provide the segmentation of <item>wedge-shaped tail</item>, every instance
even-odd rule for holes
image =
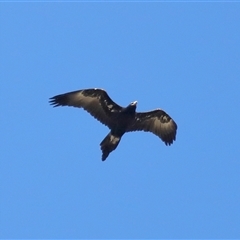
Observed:
[[[115,136],[110,132],[103,140],[100,144],[102,152],[102,161],[106,160],[106,159],[110,153],[111,152],[116,149],[121,139],[121,137],[117,136]]]

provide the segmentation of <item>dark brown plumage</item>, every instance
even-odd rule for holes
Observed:
[[[112,100],[104,90],[94,88],[96,89],[87,89],[76,91],[54,96],[50,99],[49,103],[55,107],[60,106],[70,106],[82,108],[89,112],[92,116],[108,127],[111,131],[103,140],[100,144],[102,152],[102,159],[103,161],[108,157],[109,153],[116,149],[121,139],[125,132],[138,131],[148,131],[153,133],[162,139],[163,142],[167,145],[171,145],[176,138],[177,125],[171,117],[167,113],[162,110],[158,109],[152,111],[139,113],[136,112],[137,101],[131,103],[125,108],[121,107]]]

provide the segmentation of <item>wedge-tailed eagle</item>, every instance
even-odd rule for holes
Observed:
[[[112,151],[116,149],[122,137],[126,132],[137,131],[148,131],[153,133],[162,139],[163,142],[167,145],[171,145],[176,138],[177,125],[171,117],[167,113],[160,109],[147,112],[136,112],[137,101],[132,102],[125,108],[115,103],[109,96],[105,90],[95,88],[93,89],[87,89],[70,92],[52,97],[49,101],[54,107],[61,106],[70,106],[82,108],[90,113],[95,118],[110,129],[110,133],[106,136],[100,144],[102,152],[102,161],[104,161]]]

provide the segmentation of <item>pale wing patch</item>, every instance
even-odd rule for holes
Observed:
[[[129,128],[128,131],[139,131],[143,130],[144,131],[148,131],[153,133],[159,137],[164,141],[166,145],[170,145],[175,140],[176,136],[177,125],[176,124],[167,113],[166,113],[162,110],[159,109],[148,112],[142,113],[137,113],[135,121]]]
[[[113,102],[106,92],[104,90],[98,89],[84,89],[86,90],[81,90],[67,93],[54,96],[54,97],[50,98],[50,104],[54,106],[54,107],[61,106],[71,106],[75,107],[82,108],[89,112],[91,115],[102,123],[106,125],[111,129],[114,125],[113,119],[111,118],[111,114],[117,112],[119,112],[122,108],[122,107]]]

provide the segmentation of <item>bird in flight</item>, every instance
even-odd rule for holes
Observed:
[[[84,89],[54,96],[50,98],[49,102],[53,107],[64,106],[70,106],[82,108],[91,114],[95,118],[110,129],[109,133],[100,144],[102,152],[102,161],[104,161],[112,151],[116,149],[122,137],[126,132],[139,131],[144,131],[151,132],[156,135],[167,145],[171,145],[176,138],[177,125],[174,121],[165,111],[158,109],[146,112],[136,112],[137,101],[132,102],[126,107],[122,107],[114,102],[109,96],[105,90],[95,88],[93,89]]]

